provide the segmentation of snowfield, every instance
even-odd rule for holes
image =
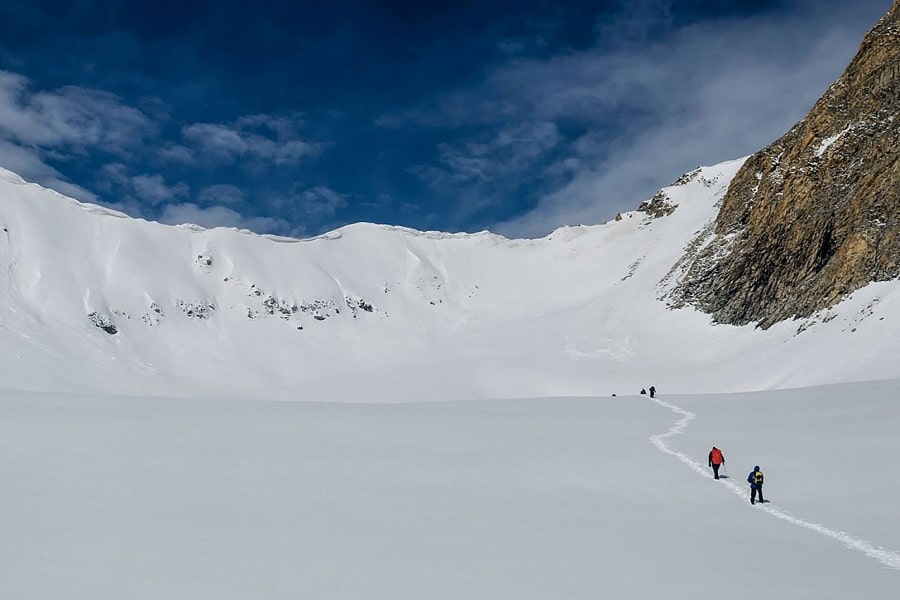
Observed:
[[[715,325],[705,313],[669,306],[685,250],[706,242],[719,199],[742,161],[700,169],[662,191],[676,211],[656,220],[638,211],[603,225],[563,228],[540,240],[508,240],[492,234],[444,234],[359,223],[308,241],[265,237],[234,230],[166,227],[75,202],[0,170],[0,479],[0,578],[4,596],[18,600],[178,599],[501,600],[696,598],[894,599],[900,589],[900,470],[894,458],[900,455],[900,282],[874,283],[823,313],[763,329]],[[766,473],[765,505],[750,506],[745,477],[756,464]],[[713,444],[724,450],[729,477],[715,482],[705,461]],[[636,393],[656,385],[656,400]]]
[[[681,432],[662,440],[692,465],[658,449],[652,438],[669,432],[683,416],[638,394],[605,398],[557,398],[384,405],[135,399],[9,393],[0,401],[4,519],[0,531],[5,595],[20,599],[172,598],[465,599],[724,598],[894,598],[900,581],[900,526],[895,505],[900,489],[894,459],[900,452],[896,431],[898,382],[714,396],[659,397],[694,415]],[[765,471],[767,505],[750,506],[744,478],[756,463]],[[715,482],[704,465],[713,443],[724,450],[729,478]]]

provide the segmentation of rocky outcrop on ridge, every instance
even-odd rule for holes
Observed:
[[[870,282],[900,278],[900,0],[895,0],[889,11],[865,37],[854,60],[806,116],[784,136],[748,159],[734,178],[723,200],[712,236],[691,258],[691,265],[673,293],[674,305],[690,303],[713,315],[718,322],[740,325],[755,322],[763,328],[792,317],[805,317],[834,304]]]

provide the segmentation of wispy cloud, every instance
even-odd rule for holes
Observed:
[[[242,160],[252,160],[256,159],[270,162],[278,166],[295,165],[305,158],[318,154],[322,149],[322,144],[308,142],[300,136],[303,120],[298,117],[263,115],[248,115],[228,124],[204,123],[194,123],[183,128],[182,133],[186,143],[206,156],[215,160],[233,163]]]
[[[58,171],[45,163],[37,150],[25,147],[0,139],[0,165],[22,176],[27,180],[36,181],[49,188],[82,201],[94,202],[98,199],[96,195],[80,186],[66,181]]]
[[[204,188],[199,193],[197,197],[200,204],[205,205],[237,205],[244,201],[245,197],[245,193],[239,187],[228,184],[215,184]]]
[[[318,232],[320,223],[333,219],[338,212],[347,206],[347,197],[325,186],[305,188],[295,185],[289,193],[270,197],[259,207],[267,207],[270,213],[284,216],[249,216],[239,209],[246,208],[243,191],[235,186],[220,184],[204,188],[198,195],[198,202],[181,202],[164,205],[158,221],[168,224],[190,223],[208,228],[217,227],[232,227],[251,230],[255,232],[300,237],[310,234],[307,224],[316,224],[312,231]]]
[[[70,151],[82,151],[88,147],[102,147],[111,152],[118,152],[140,143],[147,136],[155,133],[155,126],[141,111],[126,105],[115,94],[73,86],[46,91],[31,91],[29,79],[17,74],[0,71],[0,134],[10,141],[29,147],[43,149],[64,148]]]
[[[0,164],[31,180],[82,200],[102,202],[141,217],[175,220],[194,215],[199,223],[291,231],[284,219],[244,218],[235,208],[248,209],[242,188],[231,183],[198,185],[199,193],[192,198],[190,185],[179,178],[193,175],[182,168],[205,168],[192,176],[218,177],[224,168],[237,163],[248,168],[234,180],[246,183],[246,179],[275,167],[292,167],[321,152],[325,145],[304,138],[305,119],[298,113],[245,115],[227,123],[196,123],[182,127],[174,139],[164,137],[168,123],[157,121],[112,93],[75,86],[36,90],[26,76],[0,70]],[[300,195],[311,214],[328,215],[344,201],[338,196],[330,196],[322,190]],[[94,192],[66,180],[61,164],[94,164],[91,175]],[[156,119],[168,119],[167,110],[155,110]],[[217,210],[215,204],[228,205],[227,210]],[[158,108],[159,99],[146,99]],[[173,171],[165,166],[178,165]],[[95,191],[105,195],[99,199]]]
[[[95,193],[68,181],[51,162],[64,163],[93,150],[99,150],[109,155],[124,155],[130,153],[156,132],[156,125],[139,110],[125,104],[114,94],[73,86],[66,86],[58,89],[34,91],[28,78],[11,72],[0,71],[0,163],[26,178],[78,199],[92,202],[97,200]]]
[[[158,151],[159,158],[168,163],[173,163],[193,166],[199,162],[199,158],[194,150],[180,143],[166,142],[162,146]]]
[[[485,182],[512,174],[517,174],[535,164],[560,142],[560,135],[557,126],[550,121],[518,123],[495,132],[491,138],[481,142],[467,142],[461,145],[444,144],[440,145],[440,164],[436,166],[430,165],[415,166],[411,169],[432,185],[439,185],[447,180],[458,183]]]
[[[308,189],[295,189],[282,201],[286,205],[291,205],[294,212],[304,220],[316,220],[334,217],[339,210],[347,207],[347,196],[324,186],[316,186]]]
[[[515,201],[503,195],[535,195],[536,208],[490,227],[508,235],[534,237],[562,224],[597,223],[637,204],[684,171],[751,153],[778,137],[806,112],[852,58],[869,17],[856,17],[857,8],[828,0],[829,9],[803,1],[793,11],[777,11],[774,17],[732,18],[675,28],[668,1],[644,0],[598,22],[596,45],[583,51],[567,51],[548,58],[512,58],[490,70],[481,83],[381,117],[376,123],[384,127],[428,127],[445,132],[477,130],[478,142],[465,135],[439,145],[437,161],[415,167],[415,172],[459,199],[459,204],[474,203],[472,209]],[[501,178],[510,181],[533,180],[530,190],[496,185]],[[527,132],[532,124],[540,124],[545,136],[512,135],[504,138],[505,132]],[[865,0],[870,7],[881,3],[876,0]]]
[[[574,85],[555,85],[534,105],[540,113],[592,120],[617,113],[629,113],[630,126],[617,131],[591,127],[571,145],[571,156],[577,159],[567,184],[541,197],[537,208],[496,228],[512,235],[546,235],[547,223],[564,224],[595,223],[610,218],[615,212],[634,209],[638,202],[685,171],[701,164],[711,164],[749,154],[777,138],[805,114],[853,55],[859,41],[857,34],[848,35],[838,27],[805,45],[788,42],[801,25],[794,21],[773,22],[760,19],[694,27],[679,32],[664,44],[654,44],[638,51],[572,57],[554,65],[556,74],[596,72],[596,82],[568,78]],[[547,73],[544,65],[531,65],[532,69],[511,75],[516,81],[532,75],[542,79]]]
[[[143,207],[139,214],[144,215],[148,213],[148,208],[154,207],[187,199],[190,195],[190,188],[184,181],[169,185],[161,174],[142,174],[132,175],[127,166],[121,163],[111,163],[103,166],[100,170],[100,175],[97,185],[99,189],[110,196],[113,204],[127,203],[130,207],[136,205]]]
[[[314,39],[304,52],[286,57],[267,51],[240,30],[213,57],[203,40],[225,23],[199,19],[173,31],[166,23],[149,23],[145,37],[108,23],[84,33],[80,28],[106,12],[77,6],[64,17],[29,5],[12,13],[23,39],[56,25],[66,45],[0,43],[9,66],[19,50],[36,79],[0,70],[0,163],[29,179],[84,200],[102,202],[139,217],[245,227],[287,234],[373,219],[439,229],[468,230],[489,228],[511,236],[539,236],[560,225],[602,221],[631,208],[688,169],[751,153],[777,137],[801,117],[850,59],[863,33],[887,8],[890,0],[747,0],[677,3],[672,0],[615,0],[601,3],[534,3],[494,14],[466,5],[455,15],[484,15],[484,20],[401,22],[388,31],[378,27],[395,22],[376,5],[359,12],[372,30],[347,32],[346,55],[334,56],[330,44]],[[370,42],[377,53],[336,82],[333,69]],[[281,74],[312,65],[315,80],[287,81],[281,94],[267,94]],[[54,81],[63,74],[122,94],[82,86],[40,86],[41,76]],[[412,41],[424,49],[413,58],[394,53]],[[265,57],[272,68],[257,78],[256,57]],[[213,96],[222,100],[209,106],[198,104]],[[249,215],[275,215],[269,221]],[[594,24],[586,15],[603,15]],[[114,43],[122,55],[107,51]]]
[[[139,175],[131,178],[130,182],[135,193],[139,199],[153,205],[161,204],[170,202],[179,198],[188,197],[190,190],[186,183],[180,182],[173,185],[167,185],[163,176],[158,174],[154,175]]]

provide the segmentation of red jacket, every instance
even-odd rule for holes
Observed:
[[[724,457],[721,451],[718,448],[714,447],[709,454],[709,463],[719,465],[724,463]]]

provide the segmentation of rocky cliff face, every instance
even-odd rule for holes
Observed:
[[[900,278],[900,0],[895,0],[890,10],[866,36],[850,66],[815,105],[807,117],[777,141],[748,159],[732,182],[722,203],[713,234],[691,258],[691,263],[673,294],[674,303],[691,303],[712,314],[718,322],[734,324],[757,322],[764,328],[784,319],[808,315],[830,306],[867,283]]]

